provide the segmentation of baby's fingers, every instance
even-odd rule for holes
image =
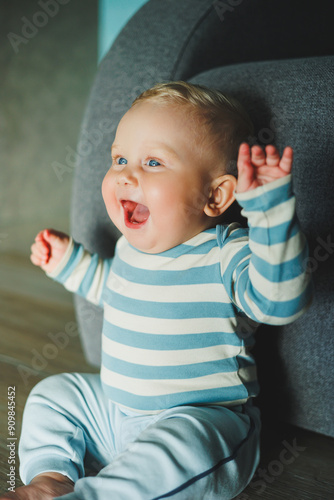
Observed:
[[[69,239],[68,235],[62,232],[51,229],[45,229],[43,232],[43,238],[50,247],[60,249],[64,247],[64,243],[66,247]]]
[[[266,164],[266,157],[265,153],[262,148],[258,145],[254,145],[251,149],[251,160],[252,164],[256,167],[260,167]]]
[[[282,157],[279,164],[280,168],[287,174],[291,172],[293,160],[293,149],[289,146],[284,149]]]
[[[43,241],[36,241],[31,247],[31,261],[36,265],[40,265],[45,264],[48,262],[50,254],[50,250],[47,244]]]
[[[276,147],[272,145],[269,145],[265,147],[266,153],[266,164],[269,166],[278,166],[280,161],[280,156]]]
[[[248,144],[246,143],[242,143],[239,148],[238,160],[239,168],[244,166],[249,164],[251,159],[250,154],[250,148]]]
[[[30,259],[30,260],[35,266],[39,266],[40,267],[45,264],[46,264],[45,260],[39,256],[38,256],[35,254],[31,254]]]
[[[43,235],[44,234],[44,230],[41,231],[36,235],[35,240],[36,242],[40,242],[45,241],[45,239]]]
[[[239,148],[238,161],[237,160],[238,175],[237,192],[243,192],[248,190],[254,179],[254,171],[253,167],[251,163],[251,153],[249,145],[246,143],[242,143]]]

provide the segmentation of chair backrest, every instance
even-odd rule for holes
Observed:
[[[262,408],[292,423],[334,436],[333,421],[331,417],[334,413],[334,398],[333,394],[334,374],[333,364],[334,346],[333,336],[334,328],[334,128],[332,117],[334,98],[334,56],[318,57],[249,63],[217,68],[195,76],[193,82],[217,88],[234,96],[241,100],[252,117],[256,128],[254,141],[262,145],[274,143],[282,150],[284,146],[291,145],[294,149],[293,182],[297,205],[297,214],[310,246],[309,258],[304,262],[305,267],[313,276],[315,287],[314,301],[307,313],[293,324],[274,329],[264,325],[259,330],[256,352],[262,389]]]

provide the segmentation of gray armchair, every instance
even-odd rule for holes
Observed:
[[[118,122],[138,94],[158,81],[183,79],[217,88],[237,97],[250,113],[256,128],[255,141],[263,145],[274,142],[280,149],[289,144],[296,150],[293,174],[298,216],[310,243],[310,257],[305,264],[314,277],[315,297],[310,310],[293,324],[278,328],[263,326],[258,331],[256,353],[262,390],[259,403],[263,411],[301,427],[334,436],[333,416],[334,412],[333,332],[334,328],[333,298],[334,268],[334,150],[332,113],[334,64],[332,28],[328,21],[330,1],[322,2],[317,9],[313,3],[302,0],[271,2],[264,0],[181,0],[149,0],[127,24],[100,65],[84,117],[78,151],[80,159],[75,172],[71,217],[73,237],[89,250],[110,257],[119,234],[108,218],[101,195],[101,182],[110,165],[110,149]],[[76,297],[76,311],[87,359],[94,364],[99,364],[102,312],[81,299]]]

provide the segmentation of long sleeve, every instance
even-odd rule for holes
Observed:
[[[236,199],[243,209],[242,213],[248,220],[249,232],[235,225],[225,228],[226,234],[221,234],[221,265],[222,279],[232,301],[240,309],[249,317],[257,322],[280,325],[292,322],[304,312],[310,303],[312,295],[312,285],[310,275],[307,271],[308,246],[305,238],[300,229],[295,210],[295,198],[292,191],[290,175],[248,192],[235,195]]]
[[[63,258],[54,271],[47,275],[58,282],[63,284],[66,289],[82,296],[94,304],[98,305],[102,305],[102,297],[107,278],[111,267],[112,259],[102,259],[96,254],[91,254],[84,249],[83,246],[70,239],[69,245]]]

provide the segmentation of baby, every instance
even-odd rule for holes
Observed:
[[[258,392],[255,362],[251,354],[254,332],[260,322],[277,325],[292,322],[304,312],[311,300],[311,284],[303,266],[308,249],[295,214],[295,200],[291,186],[292,148],[286,147],[281,158],[275,146],[251,147],[245,142],[252,132],[250,120],[239,103],[216,91],[182,82],[157,85],[140,95],[120,121],[112,148],[112,164],[103,181],[102,194],[110,219],[123,235],[118,241],[114,258],[103,260],[91,254],[65,234],[47,229],[40,232],[32,246],[31,261],[66,287],[104,308],[101,374],[65,374],[49,377],[38,384],[29,396],[24,414],[20,450],[21,474],[25,486],[2,498],[84,500],[233,499],[248,485],[258,465],[260,421],[259,411],[251,402]],[[224,223],[226,211],[236,199],[241,206],[250,228]],[[84,457],[101,467],[97,475],[85,477]]]

